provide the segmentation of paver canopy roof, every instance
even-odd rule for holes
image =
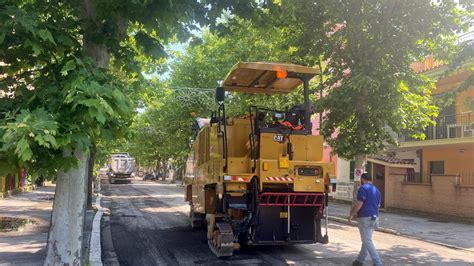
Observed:
[[[240,62],[233,66],[231,70],[223,82],[223,86],[226,91],[232,91],[248,93],[266,93],[271,94],[284,93],[288,93],[292,91],[302,84],[302,80],[291,75],[293,74],[304,75],[310,79],[319,73],[318,69],[298,65],[278,63],[256,62]],[[289,77],[283,78],[277,78],[277,71],[286,71]]]

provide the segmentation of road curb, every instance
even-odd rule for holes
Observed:
[[[401,233],[398,231],[391,229],[380,227],[375,230],[377,231],[390,234],[407,237],[413,239],[431,243],[434,244],[450,248],[452,249],[461,250],[472,252],[474,252],[474,250],[457,246],[431,240],[425,239],[418,237]],[[356,221],[352,221],[350,222],[345,218],[333,216],[328,216],[329,220],[344,224],[353,226],[357,226],[358,223]]]
[[[99,193],[96,199],[96,204],[97,212],[94,217],[91,236],[90,241],[90,248],[89,259],[90,265],[97,266],[103,266],[102,260],[101,233],[101,221],[103,214],[103,210],[100,204],[101,198],[101,194]]]
[[[355,221],[348,222],[347,218],[344,218],[333,216],[328,216],[328,218],[329,220],[337,222],[342,223],[353,226],[357,226],[359,224]],[[379,227],[375,230],[377,231],[391,234],[396,235],[402,235],[401,233],[395,230],[381,227]]]
[[[435,241],[421,238],[419,237],[409,235],[401,234],[403,236],[417,240],[423,241],[438,245],[453,249],[458,250],[468,251],[469,252],[474,253],[474,249],[471,249],[457,246]]]

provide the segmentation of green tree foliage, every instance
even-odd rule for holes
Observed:
[[[35,12],[36,4],[24,3],[18,6],[2,1],[0,12],[0,21],[2,36],[0,50],[1,65],[0,89],[10,95],[0,99],[0,155],[7,163],[0,168],[2,172],[16,171],[20,167],[31,168],[30,174],[53,176],[60,167],[67,169],[76,165],[74,158],[63,158],[61,150],[66,147],[73,147],[77,145],[88,147],[90,143],[90,136],[95,135],[99,136],[103,131],[117,130],[117,121],[125,117],[130,111],[130,103],[123,93],[127,85],[116,81],[112,74],[94,67],[90,60],[83,58],[73,16],[69,15],[58,6],[51,6],[51,16]],[[55,20],[63,22],[56,25]]]
[[[0,160],[9,163],[0,172],[12,171],[12,168],[27,167],[30,173],[38,175],[44,173],[50,176],[58,173],[58,192],[55,201],[52,217],[52,224],[48,240],[47,264],[79,264],[82,228],[82,186],[88,182],[82,182],[83,175],[93,162],[93,154],[88,159],[83,152],[100,140],[123,134],[135,106],[127,96],[143,85],[142,72],[154,73],[160,69],[155,68],[165,55],[163,46],[172,39],[186,40],[191,29],[196,29],[198,24],[212,24],[224,13],[254,16],[260,7],[267,5],[266,1],[253,2],[239,2],[210,0],[154,1],[79,0],[63,1],[25,0],[0,0],[0,89],[9,95],[0,99]],[[70,227],[66,221],[63,225],[57,219],[65,219],[71,222]],[[72,197],[76,202],[66,201]]]
[[[325,96],[322,100],[321,109],[329,111],[324,119],[321,132],[325,136],[336,153],[345,158],[352,158],[357,155],[378,153],[387,142],[394,143],[390,130],[396,133],[409,132],[420,132],[422,139],[421,129],[432,123],[432,117],[437,115],[437,109],[433,104],[430,97],[432,85],[428,79],[415,73],[410,67],[411,62],[431,54],[447,60],[451,58],[455,33],[464,27],[471,17],[472,4],[468,4],[462,9],[451,1],[394,1],[361,0],[357,1],[303,1],[291,4],[287,3],[281,7],[288,15],[279,20],[283,27],[287,27],[296,35],[288,44],[297,47],[296,53],[310,62],[315,63],[322,59],[326,64],[323,74],[328,78],[324,81]]]
[[[88,147],[91,141],[96,141],[102,137],[118,137],[126,127],[133,107],[139,107],[141,100],[136,90],[145,87],[142,72],[154,73],[160,70],[160,61],[165,56],[164,45],[172,39],[184,40],[189,37],[190,30],[197,29],[198,24],[211,24],[226,10],[251,16],[255,14],[258,6],[265,6],[266,2],[233,3],[226,1],[102,1],[91,0],[58,2],[44,1],[20,1],[0,0],[0,52],[1,64],[0,89],[11,96],[0,98],[0,128],[2,135],[0,157],[9,161],[10,168],[26,166],[31,169],[30,173],[39,173],[44,170],[56,171],[55,163],[60,161],[62,148],[80,145]],[[53,132],[48,129],[53,123],[56,127]],[[39,161],[44,161],[40,168]]]
[[[435,73],[435,75],[438,79],[445,78],[456,73],[461,72],[468,70],[474,70],[474,41],[473,40],[457,45],[458,51],[454,56],[452,60],[445,68],[441,73]],[[447,107],[453,104],[456,100],[458,95],[474,85],[474,73],[471,73],[465,80],[448,91],[434,96],[435,103],[442,109]],[[470,109],[474,111],[474,100],[469,98],[465,98],[465,103]]]
[[[281,29],[263,27],[255,22],[235,17],[235,22],[228,24],[229,33],[220,35],[205,30],[199,45],[191,45],[183,55],[178,55],[175,62],[171,63],[171,74],[169,80],[169,86],[173,87],[202,88],[216,88],[226,76],[231,67],[239,62],[278,62],[295,63],[290,50],[283,47],[282,33]],[[235,93],[228,97],[227,110],[230,116],[247,114],[249,106],[256,105],[274,108],[282,110],[302,101],[301,91],[286,95],[269,96],[269,95]],[[209,116],[214,107],[202,115]],[[208,102],[206,107],[214,106]]]
[[[451,1],[393,1],[362,0],[358,1],[316,1],[280,2],[275,6],[268,6],[257,20],[250,21],[236,17],[226,19],[221,26],[227,29],[227,33],[218,35],[205,31],[202,38],[188,48],[185,54],[179,55],[172,65],[169,86],[180,87],[214,88],[217,81],[222,80],[232,65],[239,61],[279,61],[319,67],[323,72],[323,77],[315,81],[323,83],[313,86],[313,90],[324,89],[323,98],[316,105],[318,111],[326,111],[321,131],[336,153],[345,158],[352,158],[357,155],[378,153],[388,143],[396,143],[392,133],[410,132],[423,139],[422,129],[433,122],[438,110],[431,100],[432,81],[415,73],[410,67],[411,62],[432,54],[444,60],[451,60],[454,52],[455,33],[465,27],[472,16],[472,4],[466,3],[460,7]],[[249,97],[243,94],[229,96],[228,109],[230,114],[243,114],[248,106],[255,104],[286,107],[285,103],[277,99],[264,97]]]
[[[169,69],[170,75],[167,81],[157,87],[157,92],[161,100],[160,104],[149,104],[146,112],[140,115],[140,118],[134,121],[134,132],[131,145],[140,161],[145,161],[152,165],[155,159],[166,160],[173,157],[182,163],[188,153],[192,122],[191,112],[195,112],[198,117],[210,117],[212,111],[216,109],[217,105],[214,100],[214,90],[225,77],[232,66],[240,61],[293,62],[292,51],[283,47],[282,30],[273,27],[267,28],[255,22],[237,17],[234,24],[229,22],[226,34],[219,34],[206,29],[202,33],[200,38],[196,37],[186,49],[184,53],[176,52]],[[251,94],[241,94],[237,93],[228,95],[226,102],[227,114],[232,117],[245,115],[248,111],[249,106],[255,105],[283,110],[303,101],[301,90],[297,92],[282,96],[274,96]],[[144,153],[140,155],[140,151],[149,151]]]
[[[192,120],[190,114],[192,110],[204,115],[212,104],[210,91],[198,92],[195,96],[192,91],[184,91],[163,89],[162,84],[154,80],[146,83],[146,88],[137,93],[131,95],[139,103],[138,107],[145,109],[145,113],[135,118],[126,137],[109,142],[102,141],[100,145],[109,151],[128,150],[142,165],[153,166],[157,161],[171,158],[183,162],[187,151]],[[192,36],[190,32],[201,29],[197,25],[204,26],[219,30],[216,21],[225,14],[237,14],[242,17],[251,18],[257,18],[261,9],[273,3],[265,1],[246,1],[240,2],[207,0],[209,1],[186,1],[162,3],[149,3],[142,6],[144,14],[133,16],[140,23],[132,25],[128,31],[132,33],[124,41],[129,49],[118,49],[120,56],[116,55],[117,58],[128,57],[138,50],[145,54],[149,51],[154,51],[155,56],[162,56],[166,54],[163,46],[170,41],[182,41]],[[162,59],[153,61],[141,55],[133,57],[143,66],[141,70],[150,74],[163,73],[166,69],[165,64],[168,62]],[[158,21],[160,25],[156,28],[156,22],[150,10],[160,7],[170,13],[158,12]],[[121,6],[120,10],[128,14],[129,6]],[[105,160],[107,153],[101,152],[101,161]],[[190,77],[193,72],[189,72],[185,77]],[[172,86],[182,86],[182,84],[172,84]],[[201,87],[195,84],[189,87]],[[133,67],[133,63],[126,66]]]

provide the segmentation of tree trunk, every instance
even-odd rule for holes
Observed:
[[[156,176],[159,176],[160,168],[161,164],[160,163],[159,157],[156,161],[154,169],[154,172]]]
[[[359,176],[357,172],[360,171],[359,173],[364,173],[365,171],[366,159],[366,155],[357,155],[355,158],[355,167],[353,193],[353,197],[352,206],[353,204],[353,207],[357,200],[357,193],[359,188],[361,184],[360,175]]]
[[[83,54],[91,58],[94,65],[100,68],[108,68],[109,64],[110,57],[110,53],[106,46],[102,43],[97,43],[97,37],[103,34],[103,25],[101,21],[97,18],[96,5],[96,1],[92,0],[83,0],[81,8],[81,17],[83,22],[81,26],[84,32],[83,41]]]
[[[74,151],[73,155],[79,159],[79,167],[66,173],[62,170],[58,173],[58,177],[50,228],[47,247],[47,256],[44,263],[46,265],[81,265],[82,253],[82,240],[89,181],[88,173],[93,170],[94,159],[90,159],[80,146]],[[94,65],[101,68],[107,68],[109,64],[110,53],[105,45],[94,42],[96,36],[100,35],[102,31],[102,27],[101,22],[97,19],[96,8],[96,2],[92,0],[83,0],[81,3],[81,16],[82,22],[81,26],[84,33],[83,38],[83,54],[92,58]],[[70,152],[65,151],[65,156],[71,156]]]
[[[163,166],[163,172],[162,181],[166,181],[165,180],[169,173],[168,162],[164,162],[162,166]]]
[[[180,167],[178,169],[177,180],[182,180],[183,178],[184,172],[184,168],[181,164]]]
[[[355,115],[357,119],[359,126],[358,132],[358,136],[361,140],[365,139],[366,134],[365,129],[363,125],[368,118],[367,116],[368,106],[367,100],[368,96],[368,90],[365,88],[363,88],[360,93],[357,97],[357,101],[358,103],[355,107]],[[365,171],[366,160],[367,158],[366,154],[359,154],[355,156],[355,170],[354,177],[353,198],[352,205],[354,206],[357,200],[357,193],[359,188],[361,184],[360,177]]]
[[[81,147],[77,147],[73,154],[79,161],[78,167],[67,172],[61,169],[58,173],[52,214],[51,217],[51,227],[48,235],[47,250],[47,254],[43,265],[81,265],[82,261],[82,239],[86,204],[87,184],[86,179],[87,155]],[[64,156],[71,156],[70,150],[64,150]]]
[[[82,147],[76,148],[73,154],[79,159],[79,167],[68,172],[60,170],[58,174],[56,191],[47,246],[47,255],[44,265],[81,265],[81,254],[83,229],[87,200],[88,187],[90,187],[92,175],[88,176],[93,170],[96,148],[93,144],[92,149],[91,158],[83,151]],[[99,43],[96,41],[104,32],[103,20],[97,17],[96,5],[98,1],[92,0],[83,0],[79,3],[80,9],[81,29],[83,33],[83,55],[90,57],[96,67],[103,68],[108,68],[110,59],[110,51],[104,43]],[[117,27],[116,36],[119,40],[125,38],[127,27],[127,21],[126,19],[110,15],[111,23],[115,23]],[[65,156],[70,156],[72,152],[65,150]]]
[[[91,58],[94,65],[100,68],[108,68],[110,59],[110,52],[104,44],[96,42],[96,37],[100,35],[103,30],[103,26],[101,22],[97,17],[96,6],[96,1],[92,0],[83,0],[81,4],[81,18],[83,21],[81,25],[83,32],[84,30],[83,43],[83,55]],[[96,146],[94,142],[93,142],[90,148],[90,156],[88,159],[88,176],[87,174],[88,185],[87,208],[92,210],[92,196],[93,174],[93,170],[95,162]]]
[[[92,202],[93,186],[94,182],[93,173],[95,163],[96,153],[96,146],[93,142],[90,148],[90,155],[88,159],[88,174],[88,185],[87,204],[87,209],[91,210],[92,208]]]

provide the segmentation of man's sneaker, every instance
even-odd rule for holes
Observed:
[[[352,266],[363,266],[363,262],[357,261],[359,260],[355,260],[352,262]]]

